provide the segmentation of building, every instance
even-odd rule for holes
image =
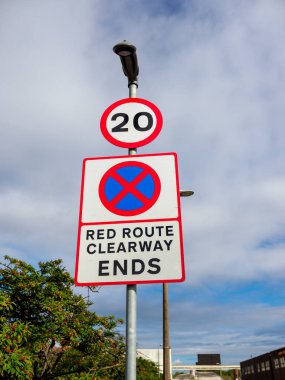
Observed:
[[[198,365],[216,365],[221,364],[221,358],[220,354],[199,354],[197,355],[198,361],[195,363]]]
[[[251,358],[240,363],[241,369],[242,380],[285,380],[285,346],[276,350]]]

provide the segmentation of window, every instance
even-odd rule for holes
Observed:
[[[274,360],[274,368],[277,369],[279,368],[279,360],[280,359],[276,358]]]
[[[267,361],[265,363],[265,368],[266,370],[270,370],[270,363],[271,362]]]
[[[265,371],[265,363],[263,362],[261,362],[261,370],[262,372]]]
[[[280,357],[280,364],[283,369],[285,366],[285,357]]]
[[[257,371],[260,372],[260,365],[261,364],[257,363]]]

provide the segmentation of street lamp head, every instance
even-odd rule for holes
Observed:
[[[122,56],[128,56],[135,53],[136,51],[136,47],[127,41],[125,40],[117,44],[113,47],[113,50],[117,55]]]
[[[139,68],[137,60],[136,49],[136,47],[127,41],[125,40],[113,46],[113,51],[118,55],[119,55],[121,61],[124,74],[128,77],[129,84],[133,82],[137,81],[137,77],[139,73]]]

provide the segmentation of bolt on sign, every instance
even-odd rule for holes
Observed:
[[[84,160],[83,164],[76,264],[75,283],[82,286],[119,284],[173,282],[184,281],[185,277],[181,217],[180,199],[177,157],[175,153],[89,158]]]

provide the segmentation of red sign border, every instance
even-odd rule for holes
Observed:
[[[137,148],[146,145],[155,139],[159,134],[162,128],[163,120],[162,114],[156,105],[149,101],[145,99],[139,98],[126,98],[115,102],[106,109],[103,114],[100,121],[100,128],[103,135],[110,143],[119,147],[126,148]],[[156,119],[156,125],[151,135],[139,141],[135,142],[124,142],[117,139],[112,136],[109,132],[107,128],[107,119],[110,113],[117,107],[121,105],[128,103],[140,103],[145,105],[151,109],[155,113]]]
[[[83,164],[81,188],[78,229],[75,270],[75,275],[74,282],[76,286],[92,286],[115,285],[142,284],[168,283],[183,282],[185,281],[185,270],[184,253],[183,240],[182,225],[181,208],[179,184],[178,169],[177,154],[173,152],[169,153],[148,154],[129,156],[113,156],[103,157],[87,158],[83,160]],[[90,160],[127,158],[135,160],[135,158],[157,156],[168,156],[170,155],[174,156],[175,168],[175,174],[177,189],[178,218],[152,219],[131,220],[116,221],[104,222],[82,223],[82,218],[83,198],[84,190],[85,168],[86,162]],[[106,225],[117,224],[132,223],[155,222],[168,222],[171,221],[177,221],[179,226],[180,249],[181,267],[181,278],[177,279],[157,280],[118,281],[86,282],[82,283],[78,281],[79,257],[80,245],[81,227],[88,225],[92,226],[99,225]]]

